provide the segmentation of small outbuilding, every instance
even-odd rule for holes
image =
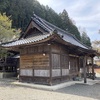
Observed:
[[[19,65],[18,66],[19,62],[19,58],[18,58],[14,55],[17,55],[17,52],[11,51],[7,51],[8,56],[7,54],[6,57],[1,57],[0,60],[0,78],[7,78],[16,77],[17,75],[17,69]],[[10,56],[10,54],[11,54],[11,55]]]
[[[19,81],[26,82],[30,82],[46,84],[52,85],[55,84],[70,80],[70,79],[74,79],[79,76],[82,71],[84,78],[84,82],[86,83],[87,64],[86,64],[88,56],[92,58],[92,65],[93,65],[93,58],[96,54],[96,52],[90,48],[81,43],[80,41],[76,39],[76,37],[65,31],[48,22],[45,20],[34,14],[26,29],[23,33],[18,40],[14,41],[4,44],[2,44],[2,46],[8,49],[15,51],[20,52],[20,56]],[[93,66],[92,66],[92,71],[94,77],[94,70]]]

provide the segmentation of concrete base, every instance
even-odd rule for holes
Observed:
[[[0,78],[6,78],[15,77],[16,76],[16,72],[0,72]]]
[[[63,88],[73,85],[77,84],[88,85],[93,85],[97,83],[100,83],[100,80],[97,80],[87,79],[87,83],[84,83],[83,79],[82,81],[71,81],[59,84],[51,86],[43,85],[35,84],[29,83],[25,83],[19,82],[17,81],[11,83],[18,86],[22,86],[32,88],[38,89],[49,90],[53,91]]]
[[[16,82],[12,82],[12,84],[19,86],[22,86],[32,88],[38,89],[49,90],[53,91],[59,89],[73,85],[77,82],[73,81],[70,81],[68,82],[63,83],[56,85],[52,86],[42,85],[29,83]]]

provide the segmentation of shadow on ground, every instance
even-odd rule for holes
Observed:
[[[57,92],[66,94],[79,95],[77,96],[90,97],[91,98],[100,100],[100,83],[98,83],[93,85],[81,84],[77,84],[67,87],[54,91],[55,92]],[[16,88],[25,87],[23,86],[17,86],[11,83],[19,80],[13,79],[3,79],[1,80],[0,78],[0,87],[9,87],[9,86],[13,88],[14,88],[18,87]],[[96,78],[96,80],[100,80],[100,76],[99,78]]]
[[[77,84],[64,88],[57,90],[55,91],[58,92],[68,94],[76,95],[81,96],[88,97],[100,100],[100,83],[98,83],[93,85],[81,84]],[[96,80],[100,80],[100,76],[99,78],[96,78]]]
[[[13,88],[18,87],[12,84],[12,83],[16,81],[19,81],[14,78],[10,79],[8,78],[6,79],[0,79],[0,87],[9,87],[9,86]]]

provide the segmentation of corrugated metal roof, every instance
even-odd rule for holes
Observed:
[[[21,45],[26,44],[37,42],[44,39],[48,38],[51,34],[44,34],[46,35],[42,35],[31,37],[32,38],[23,39],[11,42],[4,44],[1,45],[4,47],[9,47]]]

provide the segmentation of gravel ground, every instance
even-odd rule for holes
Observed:
[[[87,85],[78,84],[71,86],[61,89],[60,89],[56,91],[48,91],[36,89],[25,87],[18,86],[11,84],[13,81],[14,80],[0,80],[0,100],[100,100],[100,84],[96,84],[91,86]]]
[[[90,97],[91,98],[100,100],[100,84],[90,85],[92,86],[88,85],[76,84],[72,86],[71,86],[58,90],[57,91],[57,92],[62,93],[68,94],[81,96],[86,97]]]

